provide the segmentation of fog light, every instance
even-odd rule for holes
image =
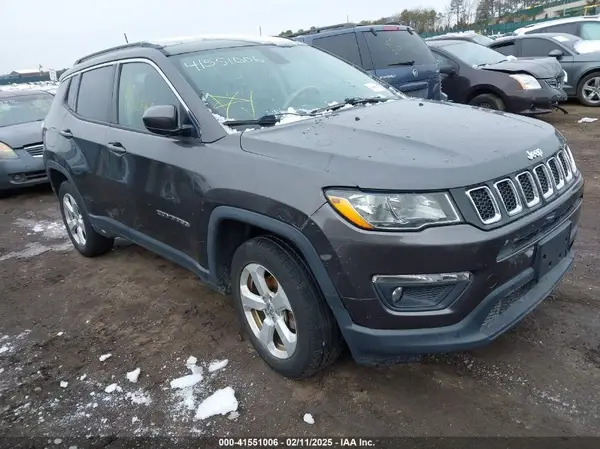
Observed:
[[[375,275],[372,280],[374,287],[380,299],[392,309],[400,311],[416,311],[439,310],[446,307],[457,299],[467,287],[471,279],[471,274],[467,272],[459,273],[424,274],[416,275]]]
[[[403,287],[398,287],[392,291],[392,299],[393,303],[398,303],[401,299],[404,291]]]
[[[14,180],[18,182],[26,181],[25,180],[25,176],[22,174],[15,174],[13,177]]]

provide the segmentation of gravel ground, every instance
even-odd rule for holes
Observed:
[[[57,202],[48,187],[29,190],[0,202],[0,435],[70,437],[92,435],[142,436],[227,435],[270,436],[274,435],[449,436],[545,436],[600,435],[600,323],[599,288],[600,162],[596,159],[600,137],[600,123],[576,124],[581,116],[600,117],[600,111],[568,104],[569,116],[558,112],[544,118],[565,134],[588,181],[574,268],[555,293],[516,328],[487,347],[473,352],[428,358],[420,363],[378,368],[357,366],[347,353],[326,371],[304,382],[288,381],[268,369],[240,333],[229,297],[213,293],[183,269],[132,244],[120,243],[109,255],[88,260],[73,251],[61,223]],[[220,416],[195,421],[193,408],[215,390],[231,386],[239,402],[239,417]],[[169,381],[190,373],[185,360],[194,355],[203,369],[204,380],[187,391],[170,390]],[[207,367],[211,361],[228,359],[227,366],[209,374]],[[126,380],[126,373],[139,367],[142,371],[137,384]],[[303,422],[304,413],[312,413],[315,424]],[[115,382],[119,387],[110,394],[103,390]],[[99,356],[110,353],[111,357],[101,362]]]

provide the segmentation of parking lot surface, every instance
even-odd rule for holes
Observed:
[[[213,293],[189,272],[135,245],[120,243],[109,255],[94,259],[83,258],[73,250],[61,222],[57,201],[48,187],[30,190],[0,201],[0,432],[4,436],[167,435],[271,436],[275,435],[446,436],[600,435],[600,159],[600,122],[577,124],[581,117],[600,117],[600,111],[568,103],[569,115],[557,112],[543,118],[556,126],[567,138],[587,182],[573,270],[552,295],[517,327],[489,346],[474,352],[430,357],[419,363],[377,368],[357,366],[347,353],[329,369],[303,382],[289,381],[269,370],[241,334],[229,297]],[[218,388],[233,387],[239,404],[239,416],[217,416],[205,420],[195,419],[196,406]],[[172,390],[169,381],[190,373],[185,361],[193,355],[203,369],[204,379],[189,390]],[[226,367],[210,373],[207,368],[211,361],[228,359]],[[126,373],[139,367],[141,371],[137,384],[126,379]],[[305,413],[311,413],[316,423],[309,425],[302,420]],[[110,394],[104,391],[110,384],[118,384]]]

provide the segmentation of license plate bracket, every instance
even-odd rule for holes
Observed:
[[[571,232],[571,222],[565,224],[545,238],[540,241],[537,246],[535,268],[538,280],[544,276],[558,265],[568,252]]]

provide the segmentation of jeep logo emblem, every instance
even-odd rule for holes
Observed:
[[[418,77],[419,73],[417,69],[415,67],[412,71],[412,74],[415,78]]]
[[[538,148],[532,151],[526,151],[527,157],[530,161],[531,160],[542,157],[543,155],[543,151],[540,149]]]

